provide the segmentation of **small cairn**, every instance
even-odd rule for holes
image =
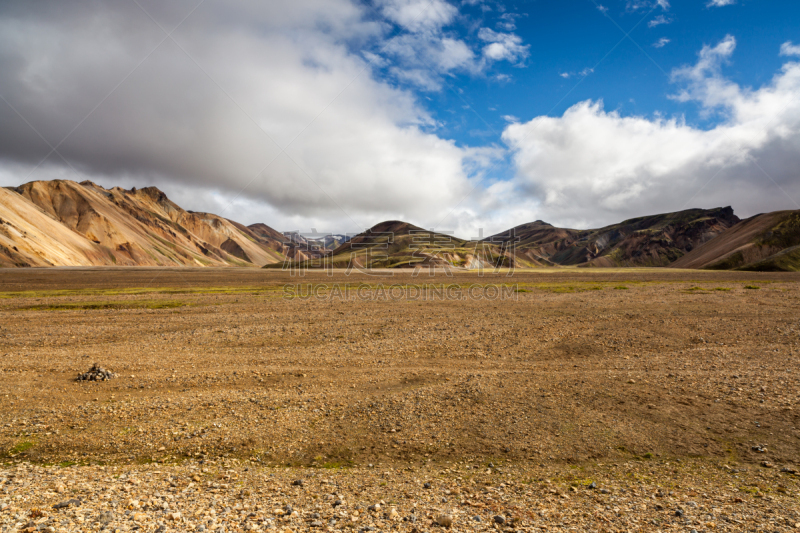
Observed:
[[[105,381],[117,377],[111,371],[104,369],[97,363],[95,363],[88,372],[83,373],[78,375],[77,381]]]

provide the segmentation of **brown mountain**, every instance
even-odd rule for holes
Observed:
[[[466,241],[450,235],[430,231],[406,222],[394,220],[382,222],[359,234],[332,250],[306,260],[302,259],[295,263],[296,267],[317,268],[399,268],[458,267],[468,269],[514,265],[514,258],[505,252],[505,245]],[[520,266],[534,266],[528,263]],[[264,268],[273,268],[272,264]]]
[[[800,271],[800,210],[793,211],[781,211],[757,215],[744,220],[717,238],[704,244],[681,258],[670,266],[680,268],[731,269],[765,271]]]
[[[0,266],[63,266],[86,265],[155,266],[257,266],[282,261],[284,248],[275,231],[268,228],[258,233],[242,225],[212,214],[186,211],[168,199],[163,192],[154,187],[126,190],[119,188],[106,189],[88,181],[80,183],[64,180],[31,182],[16,188],[0,188]]]
[[[644,266],[665,266],[672,263],[701,244],[718,236],[739,222],[730,207],[709,210],[693,209],[672,213],[640,217],[598,229],[580,230],[558,228],[541,221],[525,224],[486,239],[486,241],[495,243],[502,242],[510,244],[516,241],[515,252],[516,257],[543,264],[613,267]]]

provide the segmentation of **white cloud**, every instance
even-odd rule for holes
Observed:
[[[514,63],[516,63],[526,58],[529,53],[529,45],[523,45],[520,37],[511,33],[496,32],[488,28],[481,28],[477,36],[484,41],[490,43],[483,48],[483,55],[490,60],[495,61],[505,60]]]
[[[757,89],[743,88],[722,76],[721,68],[730,58],[735,48],[735,39],[729,36],[715,46],[703,47],[696,64],[675,70],[673,80],[683,85],[678,97],[681,101],[696,103],[709,114],[720,114],[722,121],[707,130],[696,127],[679,118],[628,116],[604,109],[602,101],[586,101],[575,105],[559,117],[538,117],[528,122],[506,126],[503,137],[513,151],[518,176],[513,183],[515,194],[536,202],[536,216],[558,224],[586,227],[616,221],[624,217],[696,207],[733,205],[741,216],[780,209],[797,209],[794,200],[800,200],[800,182],[796,178],[796,169],[800,164],[800,101],[796,97],[800,89],[800,63],[786,63],[771,82]]]
[[[514,31],[516,28],[516,19],[518,15],[511,13],[504,13],[499,16],[500,20],[497,24],[497,27],[505,31]]]
[[[450,24],[458,14],[457,8],[444,0],[379,0],[378,5],[385,17],[411,32],[432,31],[437,31]]]
[[[673,21],[662,14],[654,18],[648,22],[648,27],[652,28],[664,24],[669,24]]]
[[[512,123],[517,123],[521,120],[517,117],[512,115],[503,115],[501,118],[507,122]]]
[[[630,11],[649,10],[653,10],[657,8],[660,8],[665,11],[669,10],[671,6],[668,0],[628,0],[625,7]]]
[[[608,7],[601,5],[598,4],[597,7],[598,10],[605,14],[608,12]]]
[[[563,73],[559,73],[559,77],[560,76],[563,78],[567,79],[571,77],[571,73],[567,72],[561,72]]]
[[[671,40],[667,38],[662,38],[653,44],[653,47],[658,48],[662,48],[667,44],[671,42]]]
[[[783,43],[780,49],[780,56],[800,56],[800,45],[794,45],[792,42],[788,41]]]
[[[69,172],[71,179],[91,179],[103,184],[157,185],[190,209],[215,211],[246,223],[262,221],[282,229],[317,225],[344,231],[357,230],[384,218],[402,218],[424,223],[438,217],[473,187],[473,176],[498,150],[463,148],[432,133],[437,125],[411,94],[374,78],[368,61],[346,43],[381,38],[385,29],[368,16],[361,3],[348,0],[298,0],[271,11],[258,1],[242,0],[224,5],[204,3],[173,35],[182,48],[167,40],[136,69],[137,65],[166,35],[132,3],[61,7],[61,2],[40,3],[35,10],[17,9],[0,17],[0,93],[55,146],[128,74],[127,78],[58,149],[80,173]],[[0,106],[0,168],[27,169],[3,185],[18,185],[49,148],[6,106]],[[169,4],[144,3],[169,30],[197,3]],[[458,43],[443,39],[434,61],[444,69],[456,67],[470,55]],[[46,178],[65,165],[54,155],[27,179]],[[400,10],[395,16],[413,28],[416,23]],[[231,208],[220,204],[239,196]]]
[[[447,28],[455,23],[458,13],[454,6],[443,0],[426,1],[418,0],[381,0],[379,5],[383,14],[392,22],[400,26],[402,32],[382,43],[380,47],[381,55],[392,59],[395,64],[391,71],[398,80],[414,84],[425,90],[436,91],[441,89],[443,77],[455,72],[464,72],[474,75],[483,74],[493,62],[504,61],[518,63],[527,57],[529,46],[523,45],[521,37],[511,32],[497,32],[488,28],[480,28],[478,36],[481,41],[488,43],[480,50],[474,50],[453,31]],[[506,13],[500,16],[499,27],[513,28],[515,15]],[[508,76],[500,76],[501,81]]]
[[[720,7],[734,4],[737,0],[710,0],[707,4],[708,7]]]

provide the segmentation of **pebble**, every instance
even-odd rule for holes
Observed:
[[[452,526],[453,522],[453,520],[451,516],[444,514],[442,515],[437,516],[435,520],[437,524],[443,527],[447,527],[448,528]]]

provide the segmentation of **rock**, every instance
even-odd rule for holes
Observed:
[[[435,522],[440,526],[449,528],[453,525],[453,520],[451,516],[444,514],[435,517]]]
[[[335,500],[332,505],[334,507],[336,507],[344,505],[344,502],[341,500]]]
[[[105,525],[106,525],[113,521],[115,517],[113,512],[109,511],[103,513],[99,516],[97,520],[100,524]]]
[[[81,505],[81,501],[78,499],[71,499],[69,500],[63,501],[54,505],[53,508],[57,510],[67,508],[71,506],[77,506]]]
[[[762,461],[761,464],[762,467],[767,468],[773,468],[774,464],[768,461]]]
[[[155,530],[155,533],[164,533],[166,530],[166,526],[163,525],[161,526]]]
[[[428,489],[432,488],[431,487],[431,483],[429,482],[427,482],[423,484],[423,488]]]
[[[482,518],[478,515],[476,515],[472,517],[472,521],[473,520],[477,522],[482,522]]]
[[[368,507],[368,510],[372,512],[379,512],[381,509],[381,505],[378,503]]]
[[[294,480],[292,483],[293,486],[298,486],[302,487],[303,485],[303,480],[301,479],[296,479],[298,480]]]
[[[505,523],[505,519],[504,517],[500,515],[497,515],[493,517],[494,524],[495,523],[499,525],[503,525]]]
[[[388,518],[391,520],[396,520],[399,518],[399,514],[396,508],[392,507],[390,511],[388,514]]]
[[[588,487],[588,488],[593,490],[597,488],[597,486],[596,482],[592,482]]]
[[[104,369],[96,362],[90,369],[90,370],[77,376],[76,381],[106,381],[117,376],[108,370]]]
[[[680,509],[679,509],[675,511],[675,516],[678,517],[683,517],[684,515],[684,511]]]
[[[323,523],[321,521],[317,520],[313,521],[310,524],[311,527],[323,527]]]

